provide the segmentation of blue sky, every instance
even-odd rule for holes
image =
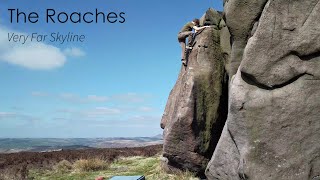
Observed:
[[[2,0],[0,7],[0,81],[1,85],[0,96],[0,137],[34,137],[38,138],[45,137],[68,138],[81,137],[117,137],[152,136],[162,133],[159,123],[170,91],[174,84],[181,66],[180,59],[180,48],[177,42],[177,33],[184,24],[196,17],[200,18],[209,6],[222,11],[222,0],[185,0],[173,1],[165,0],[161,1],[139,0],[132,1],[126,0],[109,1],[93,0],[64,1],[60,0],[51,1],[35,0]],[[22,11],[28,12],[35,11],[41,16],[45,16],[45,10],[49,8],[70,13],[74,11],[84,12],[93,11],[97,8],[104,12],[125,12],[126,23],[74,24],[70,23],[62,24],[47,24],[42,21],[36,24],[26,23],[10,23],[7,8],[18,8]],[[27,43],[23,45],[8,41],[8,33],[15,33],[28,35],[35,32],[41,34],[49,34],[58,32],[64,34],[71,32],[75,34],[82,34],[86,36],[85,43],[77,42],[61,44],[55,42]]]

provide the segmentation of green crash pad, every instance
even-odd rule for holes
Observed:
[[[110,179],[111,180],[145,180],[145,177],[143,176],[115,176]]]

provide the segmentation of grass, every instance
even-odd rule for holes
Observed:
[[[109,165],[109,163],[101,159],[95,158],[93,159],[89,159],[77,160],[73,165],[74,169],[79,172],[86,172],[95,171],[104,170],[108,169]]]
[[[61,161],[53,167],[54,170],[58,172],[66,173],[72,169],[72,164],[68,161],[66,160],[62,160],[64,161]]]
[[[160,163],[160,157],[156,156],[154,157],[150,157],[132,156],[134,157],[119,158],[111,163],[108,163],[100,159],[84,160],[79,160],[72,164],[64,161],[59,163],[55,167],[59,166],[61,170],[56,170],[59,168],[54,168],[54,170],[30,170],[29,175],[30,178],[36,180],[92,180],[97,177],[102,176],[108,179],[114,176],[123,176],[140,175],[144,175],[146,179],[155,180],[153,179],[162,180],[197,180],[192,173],[188,172],[183,172],[175,175],[169,174],[162,170]]]

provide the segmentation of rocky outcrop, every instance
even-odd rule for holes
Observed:
[[[246,46],[248,38],[251,36],[253,28],[257,26],[260,17],[265,4],[266,4],[267,0],[224,0],[224,18],[229,29],[231,36],[232,49],[230,57],[230,63],[228,64],[229,74],[230,78],[235,75],[241,62],[244,50]]]
[[[201,24],[213,26],[204,30],[196,37],[196,43],[188,58],[188,67],[182,67],[177,81],[169,96],[167,104],[161,122],[161,126],[164,130],[163,165],[169,171],[184,170],[188,170],[196,173],[200,176],[204,174],[204,171],[212,155],[219,138],[227,116],[227,77],[225,71],[225,63],[231,48],[225,48],[227,43],[220,43],[227,41],[229,42],[228,35],[228,31],[224,24],[220,14],[210,8],[201,20]],[[223,28],[224,34],[222,38],[221,34]]]
[[[197,38],[197,42],[190,55],[188,68],[182,68],[177,82],[170,95],[161,124],[164,129],[164,165],[167,170],[190,170],[201,174],[205,165],[208,163],[205,174],[208,179],[236,180],[245,179],[281,180],[320,179],[320,4],[320,0],[275,0],[271,1],[263,0],[224,0],[224,13],[209,10],[201,19],[201,25],[212,25],[212,28],[204,30]],[[229,75],[229,91],[226,83]],[[207,162],[213,152],[212,159]],[[228,102],[228,112],[225,110]],[[224,125],[227,113],[228,118]],[[220,19],[222,13],[224,20]]]
[[[320,172],[320,17],[320,2],[316,0],[297,0],[293,1],[285,0],[230,0],[225,2],[225,13],[226,23],[230,30],[233,42],[230,64],[231,75],[237,70],[236,75],[231,79],[229,99],[229,112],[227,121],[218,144],[208,165],[206,172],[208,179],[235,179],[298,180],[318,179]]]

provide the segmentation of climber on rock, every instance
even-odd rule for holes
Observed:
[[[186,24],[183,27],[178,34],[178,40],[181,46],[182,50],[181,56],[181,60],[184,66],[188,65],[187,64],[186,57],[186,49],[192,49],[192,47],[190,43],[192,42],[192,39],[194,34],[193,30],[195,30],[195,32],[199,31],[205,28],[209,27],[211,26],[207,26],[199,27],[200,23],[199,19],[194,19],[193,21]],[[188,46],[186,46],[186,38],[188,38]]]

